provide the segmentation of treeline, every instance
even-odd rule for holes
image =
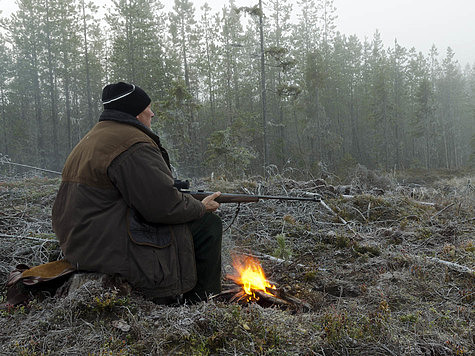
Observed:
[[[100,99],[102,87],[109,82],[126,81],[140,85],[152,98],[157,119],[153,125],[182,175],[222,174],[233,175],[263,173],[263,167],[291,168],[314,174],[322,170],[339,171],[360,163],[372,168],[399,169],[419,167],[456,169],[473,164],[475,152],[475,65],[460,67],[450,47],[440,56],[435,46],[426,54],[402,47],[395,41],[393,46],[384,47],[377,31],[371,41],[361,42],[357,37],[340,34],[335,25],[337,13],[332,0],[298,0],[294,6],[283,0],[268,0],[251,8],[240,8],[232,1],[216,13],[207,4],[197,11],[189,0],[176,0],[172,10],[166,11],[161,3],[155,0],[116,0],[102,13],[93,3],[82,0],[17,0],[18,10],[10,16],[1,20],[0,53],[0,152],[15,161],[60,170],[71,149],[96,121],[101,111]]]

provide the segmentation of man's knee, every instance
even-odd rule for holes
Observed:
[[[215,214],[211,213],[206,213],[203,217],[196,221],[192,223],[191,230],[195,244],[195,250],[203,248],[209,248],[209,246],[220,246],[222,239],[222,222],[220,217]]]
[[[209,227],[217,230],[222,232],[222,219],[217,215],[213,213],[209,212],[205,214],[205,215],[207,219],[207,223],[209,224]]]

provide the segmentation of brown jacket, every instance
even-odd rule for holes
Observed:
[[[127,279],[130,283],[150,297],[176,296],[192,289],[196,283],[196,271],[192,237],[187,223],[199,218],[205,213],[204,205],[190,196],[181,193],[174,187],[167,154],[161,145],[158,137],[132,116],[115,110],[106,110],[101,114],[100,122],[93,127],[72,151],[64,166],[61,185],[52,210],[53,228],[58,238],[65,258],[78,269],[119,275]]]

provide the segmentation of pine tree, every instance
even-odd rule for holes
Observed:
[[[62,88],[64,94],[64,98],[59,98],[62,102],[64,99],[64,120],[66,123],[66,135],[59,135],[67,137],[66,144],[61,144],[61,147],[65,147],[65,150],[61,150],[64,157],[69,153],[73,146],[73,141],[72,94],[73,88],[78,80],[79,75],[78,71],[80,54],[79,50],[80,42],[79,34],[80,30],[78,19],[80,9],[78,4],[70,1],[60,0],[55,5],[55,16],[58,20],[54,22],[56,23],[58,35],[60,45],[58,49],[59,50],[58,61],[59,66],[57,76]]]
[[[462,86],[460,69],[454,58],[455,54],[450,47],[447,50],[445,59],[443,60],[442,67],[443,74],[440,83],[439,96],[441,125],[443,137],[444,153],[446,165],[446,169],[453,168],[458,168],[460,165],[460,159],[459,155],[460,147],[460,143],[458,139],[460,136],[460,101],[462,98]]]
[[[197,47],[197,39],[193,27],[196,22],[194,17],[195,11],[193,4],[188,0],[175,0],[175,4],[173,8],[174,12],[170,13],[171,29],[173,40],[181,56],[181,60],[185,84],[188,91],[192,92],[190,74],[190,66],[189,62],[190,52],[193,47]]]
[[[225,6],[222,10],[222,23],[219,40],[222,44],[221,52],[223,57],[221,73],[217,72],[217,79],[219,88],[218,92],[224,93],[220,96],[223,102],[225,110],[224,115],[227,125],[232,125],[237,112],[245,110],[246,95],[251,94],[245,91],[242,85],[244,81],[245,73],[249,66],[246,66],[246,59],[243,54],[246,45],[240,13],[235,7],[232,1],[229,8]]]
[[[16,132],[16,125],[20,124],[23,128],[21,135],[17,135],[17,143],[26,148],[23,152],[18,154],[17,158],[25,162],[35,163],[44,166],[46,162],[46,149],[45,145],[47,141],[43,110],[42,81],[40,75],[43,71],[41,60],[43,53],[42,49],[44,43],[41,34],[43,16],[38,2],[31,0],[21,0],[17,2],[18,9],[6,22],[6,26],[12,45],[13,80],[11,84],[12,92],[12,101],[16,102],[19,110],[16,114],[15,122],[11,122],[9,126]],[[27,118],[34,118],[34,120],[27,120]]]
[[[127,81],[139,85],[152,94],[164,93],[167,85],[164,73],[164,56],[160,44],[163,40],[160,36],[164,31],[163,14],[158,13],[162,7],[156,0],[120,0],[115,3],[106,18],[111,30],[112,53],[109,59],[110,65],[110,74],[108,74],[110,81]]]
[[[209,104],[209,112],[210,120],[215,126],[216,122],[216,82],[215,75],[217,64],[218,51],[217,36],[218,31],[215,20],[217,19],[212,17],[211,9],[206,2],[201,8],[202,12],[201,22],[198,25],[200,35],[197,37],[201,39],[200,44],[201,52],[205,54],[197,59],[200,73],[207,88],[202,91],[207,91],[207,95]]]
[[[406,85],[405,81],[406,73],[406,65],[407,59],[406,54],[406,50],[397,43],[397,39],[394,42],[394,48],[391,52],[389,57],[391,67],[390,72],[392,86],[391,90],[392,94],[392,109],[390,124],[392,136],[392,143],[393,149],[395,156],[393,162],[396,168],[403,168],[403,158],[405,147],[403,138],[406,127],[405,117],[407,117],[406,110],[404,103],[406,102]]]
[[[270,29],[268,37],[268,47],[266,50],[266,56],[268,61],[269,73],[269,93],[271,94],[269,99],[270,117],[276,118],[273,120],[269,120],[277,130],[275,137],[270,140],[271,144],[270,150],[274,152],[277,157],[273,161],[283,167],[287,160],[287,155],[286,148],[287,146],[285,133],[286,129],[286,121],[284,117],[284,107],[286,99],[290,96],[296,95],[300,91],[291,81],[287,76],[290,71],[295,65],[295,60],[289,56],[289,50],[286,46],[291,34],[291,26],[290,19],[292,6],[281,0],[272,0],[269,2],[270,8],[269,25]]]
[[[94,50],[97,45],[99,45],[99,50],[102,50],[102,39],[97,26],[98,20],[96,19],[98,8],[91,2],[86,5],[85,0],[80,0],[80,11],[82,31],[82,41],[80,50],[82,53],[82,62],[79,66],[80,72],[84,73],[85,81],[79,81],[77,85],[80,88],[84,87],[84,89],[79,91],[85,96],[84,100],[87,104],[87,108],[80,111],[84,117],[84,122],[87,123],[87,127],[92,127],[98,115],[97,105],[93,104],[93,92],[98,92],[98,89],[102,87],[102,71],[97,69],[100,68],[100,58]]]
[[[431,137],[433,140],[433,131],[431,128],[431,119],[434,110],[432,105],[433,95],[431,88],[431,84],[428,78],[422,78],[416,93],[416,107],[414,127],[414,135],[417,137],[423,137],[425,140],[425,166],[427,169],[431,168],[430,143]]]
[[[390,96],[390,91],[388,86],[389,80],[388,68],[386,54],[383,48],[379,32],[376,30],[372,44],[372,51],[370,67],[371,67],[371,90],[370,95],[371,109],[369,118],[373,124],[376,152],[381,153],[378,157],[378,162],[383,165],[386,170],[390,167],[390,129],[389,125],[393,108]]]
[[[9,155],[9,144],[10,140],[7,119],[7,106],[8,100],[7,96],[8,86],[8,82],[11,77],[11,64],[10,59],[12,55],[7,47],[5,37],[0,34],[0,114],[1,128],[2,132],[1,136],[3,139],[3,143],[0,147],[0,151],[5,155]]]
[[[318,8],[320,13],[321,30],[322,34],[322,46],[326,46],[333,41],[335,34],[336,26],[335,22],[338,17],[337,14],[337,10],[334,4],[334,0],[319,0],[318,4]]]

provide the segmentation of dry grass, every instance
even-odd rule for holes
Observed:
[[[265,180],[257,178],[242,182],[210,181],[202,183],[210,190],[239,191],[275,195],[319,193],[338,216],[316,203],[266,201],[242,205],[238,216],[224,236],[223,263],[225,272],[231,272],[230,253],[248,253],[259,255],[268,277],[280,288],[312,305],[312,311],[282,310],[278,308],[263,308],[254,303],[246,306],[215,301],[193,305],[170,307],[157,305],[135,294],[122,296],[112,289],[92,280],[64,298],[38,298],[28,305],[1,312],[0,354],[42,355],[51,354],[130,355],[143,354],[226,355],[276,354],[299,355],[472,355],[474,351],[474,274],[460,272],[432,258],[475,269],[474,213],[475,192],[468,177],[433,180],[430,185],[398,184],[395,179],[382,177],[360,169],[352,179],[355,195],[344,198],[320,181],[298,182],[278,176]],[[5,281],[8,272],[18,263],[37,264],[58,258],[59,252],[51,231],[50,210],[59,181],[39,178],[6,181],[0,178],[0,278]],[[223,204],[219,212],[226,226],[234,218],[235,206]],[[386,192],[377,197],[371,193],[375,183]]]

